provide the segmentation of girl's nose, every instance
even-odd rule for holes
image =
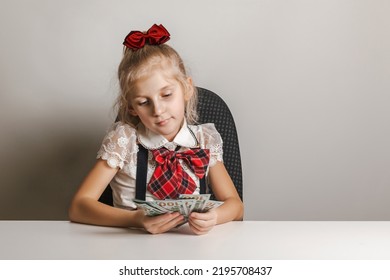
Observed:
[[[157,116],[161,115],[164,111],[164,106],[162,102],[157,102],[159,101],[153,103],[154,107],[153,106],[154,111],[153,112],[155,116]]]

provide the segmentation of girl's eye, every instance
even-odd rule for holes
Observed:
[[[170,92],[166,93],[162,96],[164,97],[168,97],[172,95],[172,93]]]
[[[145,105],[149,102],[146,100],[144,101],[142,101],[138,102],[138,105],[141,106]]]

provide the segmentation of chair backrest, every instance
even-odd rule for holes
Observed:
[[[234,120],[230,110],[227,105],[220,96],[209,90],[203,88],[197,87],[198,93],[198,107],[199,123],[214,123],[223,140],[223,155],[224,163],[229,174],[233,182],[242,201],[243,199],[243,190],[242,169],[240,152],[237,132]],[[113,205],[112,192],[110,187],[108,186],[100,198],[99,201],[109,205]],[[212,198],[214,196],[211,189]]]
[[[237,132],[234,119],[229,108],[222,98],[212,91],[198,87],[199,102],[198,107],[199,123],[214,123],[223,140],[223,155],[224,163],[228,172],[234,183],[241,200],[243,199],[243,185],[242,172],[241,157]]]

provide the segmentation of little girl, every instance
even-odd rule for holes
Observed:
[[[138,156],[141,149],[146,151],[147,170],[145,180],[147,184],[145,196],[145,200],[164,199],[176,199],[181,194],[199,194],[202,178],[206,178],[217,199],[224,202],[221,206],[204,213],[191,213],[188,219],[189,228],[196,234],[204,234],[211,230],[215,225],[234,220],[241,220],[243,216],[243,205],[229,176],[222,161],[222,139],[213,124],[195,125],[197,118],[196,108],[197,104],[197,93],[191,78],[187,76],[183,62],[177,52],[165,43],[171,36],[162,25],[155,24],[147,32],[131,31],[124,40],[124,54],[118,70],[121,93],[117,101],[119,121],[115,123],[104,139],[98,154],[98,160],[79,188],[72,201],[69,211],[70,221],[99,225],[142,228],[153,234],[165,232],[183,223],[184,217],[177,212],[151,217],[144,214],[143,210],[137,209],[133,201],[136,195],[137,162],[142,156]],[[113,191],[114,207],[98,202],[99,198],[109,183]]]

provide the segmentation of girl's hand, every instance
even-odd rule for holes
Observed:
[[[140,219],[143,228],[150,233],[155,234],[157,234],[165,232],[175,227],[183,222],[184,218],[181,214],[177,212],[173,213],[167,213],[162,215],[151,217],[145,215],[142,210],[136,210],[139,211]]]
[[[191,229],[194,233],[199,235],[208,233],[217,223],[217,219],[218,217],[217,213],[215,209],[211,209],[211,210],[205,213],[198,213],[194,212],[190,214],[188,222]]]

